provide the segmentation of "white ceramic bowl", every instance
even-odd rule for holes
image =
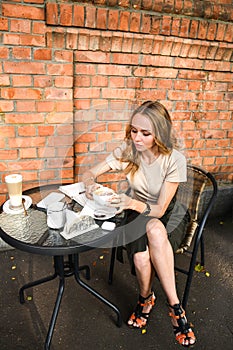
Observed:
[[[104,206],[108,206],[111,201],[112,198],[116,196],[116,193],[111,189],[103,186],[95,190],[92,194],[93,194],[93,198],[95,202],[99,204]]]

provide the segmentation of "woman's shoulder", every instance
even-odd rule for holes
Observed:
[[[180,151],[176,149],[173,149],[170,155],[173,159],[186,159],[186,158],[183,152]]]

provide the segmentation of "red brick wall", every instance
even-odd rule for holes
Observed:
[[[105,0],[79,2],[75,1],[51,1],[38,0],[6,1],[0,4],[0,83],[1,87],[0,104],[0,171],[2,183],[0,187],[0,200],[5,200],[4,175],[15,171],[23,174],[25,187],[40,183],[78,180],[85,169],[99,161],[120,142],[129,111],[138,103],[147,99],[156,99],[165,104],[171,113],[176,133],[183,140],[186,154],[190,162],[202,166],[214,173],[219,182],[232,182],[233,164],[233,130],[232,111],[233,82],[232,66],[233,8],[231,0],[201,1],[182,0],[158,1],[147,0],[127,1]],[[111,174],[100,181],[112,181],[119,179],[116,174]]]

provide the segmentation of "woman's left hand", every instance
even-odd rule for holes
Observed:
[[[128,209],[129,209],[132,202],[132,198],[123,193],[114,197],[114,198],[110,203],[109,205],[112,207],[116,207],[117,209],[116,215],[122,212],[123,210]]]

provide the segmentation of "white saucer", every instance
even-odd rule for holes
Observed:
[[[19,214],[24,212],[23,206],[22,208],[18,210],[14,210],[10,209],[9,204],[10,204],[10,200],[8,200],[4,203],[3,207],[3,211],[8,214]],[[31,206],[32,202],[32,201],[31,197],[24,195],[21,197],[25,199],[24,205],[26,210]]]
[[[93,214],[93,218],[99,220],[106,220],[111,218],[115,216],[116,214],[117,209],[115,208],[110,208],[112,209],[106,208],[102,208],[104,209],[99,209],[95,210]],[[99,212],[100,216],[96,216],[95,213],[98,212]]]

